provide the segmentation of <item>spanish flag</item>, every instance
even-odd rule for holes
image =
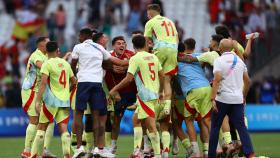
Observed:
[[[14,39],[17,38],[23,41],[27,40],[28,38],[29,33],[33,33],[37,32],[42,35],[47,35],[47,29],[45,23],[46,22],[42,19],[36,19],[36,20],[25,23],[20,23],[22,22],[16,21],[16,22],[13,29],[12,36]]]

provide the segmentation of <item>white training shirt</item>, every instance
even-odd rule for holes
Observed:
[[[82,43],[75,45],[72,52],[72,58],[74,59],[78,59],[78,64],[79,66],[77,75],[78,81],[79,82],[93,82],[102,83],[103,77],[103,73],[102,64],[103,60],[107,60],[112,56],[109,52],[104,49],[104,47],[96,43],[94,43],[91,39],[87,39],[89,40],[86,40]]]
[[[245,64],[244,63],[235,53],[231,52],[225,52],[219,57],[214,61],[214,66],[213,73],[218,72],[220,72],[222,76],[222,79],[216,98],[215,98],[217,101],[229,104],[242,104],[243,102],[243,76],[244,72],[248,72]],[[231,72],[230,70],[233,64],[234,58],[235,55],[237,58],[237,60],[236,64],[232,70]]]

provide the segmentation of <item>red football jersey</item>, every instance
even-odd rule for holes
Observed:
[[[105,81],[109,90],[110,90],[116,85],[120,82],[126,77],[126,73],[120,74],[116,73],[112,71],[107,71],[105,77]],[[118,58],[122,60],[129,60],[135,53],[129,50],[125,50],[123,54],[121,56],[117,56],[116,52],[113,51],[111,54],[113,56]],[[136,94],[137,92],[136,86],[134,80],[130,85],[120,90],[119,93],[128,93],[132,92]]]

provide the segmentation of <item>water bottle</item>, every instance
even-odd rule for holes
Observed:
[[[255,34],[254,38],[252,39],[255,39],[259,37],[259,32],[254,32],[254,33],[246,34],[246,39],[249,39]]]

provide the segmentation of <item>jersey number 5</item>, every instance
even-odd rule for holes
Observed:
[[[154,81],[156,76],[155,75],[155,71],[153,70],[154,64],[155,63],[148,63],[149,69],[149,70],[151,74],[150,76],[153,81]]]
[[[62,70],[59,78],[59,82],[62,86],[63,84],[64,89],[66,86],[66,75],[65,70]]]
[[[166,33],[168,37],[170,34],[170,29],[171,27],[172,35],[173,37],[175,35],[173,26],[170,20],[168,23],[166,21],[162,21],[161,26],[165,27]]]

